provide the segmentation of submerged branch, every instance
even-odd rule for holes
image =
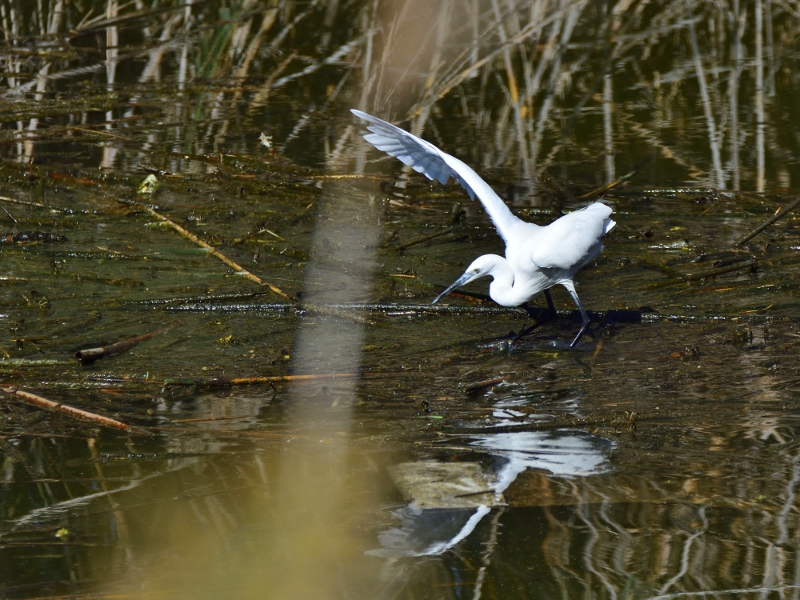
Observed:
[[[136,434],[149,435],[149,432],[141,428],[129,425],[111,418],[67,405],[49,400],[43,397],[12,387],[0,388],[1,390],[10,396],[35,407],[65,415],[72,418],[95,423],[101,426],[125,431]]]

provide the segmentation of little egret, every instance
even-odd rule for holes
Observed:
[[[364,138],[377,149],[395,157],[429,179],[446,184],[451,176],[466,190],[471,199],[478,197],[506,245],[505,258],[494,254],[481,255],[469,266],[464,274],[434,299],[433,304],[454,290],[480,277],[489,276],[494,278],[489,287],[489,295],[498,304],[508,307],[522,306],[538,293],[544,291],[552,315],[554,311],[548,290],[558,283],[567,289],[582,316],[582,325],[569,347],[575,346],[587,328],[590,320],[577,295],[573,280],[577,272],[602,251],[602,236],[610,231],[616,224],[610,217],[612,210],[603,203],[596,202],[562,217],[544,227],[523,221],[514,215],[503,201],[476,172],[460,160],[442,151],[432,144],[380,119],[358,110],[351,109],[355,116],[369,123]]]

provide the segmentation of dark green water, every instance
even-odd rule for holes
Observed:
[[[797,300],[800,235],[793,211],[744,244],[738,241],[795,198],[798,185],[798,11],[792,2],[501,1],[289,2],[33,3],[1,0],[3,83],[0,89],[0,354],[0,598],[64,598],[792,598],[800,596],[798,537],[800,322]],[[432,308],[429,302],[477,256],[504,250],[487,216],[456,184],[434,185],[366,146],[353,106],[413,130],[478,170],[521,217],[543,224],[604,194],[618,225],[606,238],[604,253],[578,276],[580,297],[593,316],[592,333],[569,350],[579,320],[564,289],[552,290],[560,317],[515,344],[507,339],[532,317],[491,303],[484,279]],[[121,431],[37,408],[8,393],[12,387],[139,428]],[[155,334],[92,364],[81,365],[73,354],[146,335]],[[159,182],[152,194],[137,191],[150,174]],[[159,221],[169,217],[185,234]]]

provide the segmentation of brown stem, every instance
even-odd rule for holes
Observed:
[[[125,423],[101,415],[49,400],[40,396],[12,387],[0,388],[8,395],[18,399],[27,404],[53,412],[56,412],[77,419],[93,422],[101,426],[125,431],[138,434],[149,435],[149,432],[141,428],[125,424]]]

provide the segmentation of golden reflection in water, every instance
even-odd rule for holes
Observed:
[[[300,432],[293,449],[282,454],[275,483],[279,498],[274,507],[273,540],[265,555],[261,581],[268,583],[271,598],[318,598],[341,597],[342,578],[356,566],[367,567],[363,553],[367,548],[346,531],[346,525],[375,487],[367,470],[350,468],[350,433],[357,388],[357,380],[342,380],[312,391],[309,386],[299,385],[293,388],[287,414],[290,427]],[[306,269],[306,305],[364,301],[369,292],[380,228],[378,221],[372,217],[368,197],[343,190],[334,190],[323,203],[314,234],[315,261]],[[301,324],[297,334],[293,363],[295,373],[354,373],[360,370],[365,323],[312,315]]]
[[[339,598],[357,588],[356,597],[374,597],[363,589],[373,587],[383,561],[363,554],[376,545],[374,532],[362,531],[364,514],[373,514],[379,503],[381,466],[352,445],[351,434],[358,380],[342,379],[311,384],[298,384],[275,405],[269,407],[274,419],[281,430],[277,442],[256,443],[254,451],[213,457],[222,448],[205,445],[173,449],[201,453],[202,457],[177,460],[184,463],[174,475],[158,477],[144,486],[146,511],[133,509],[131,517],[138,536],[134,557],[123,560],[126,583],[116,582],[136,597],[209,598]],[[331,189],[321,200],[313,237],[313,248],[305,279],[304,305],[363,302],[369,294],[381,226],[370,196],[352,189]],[[292,357],[293,373],[354,373],[360,370],[365,321],[310,312],[298,325]],[[127,576],[135,571],[141,575],[132,581]],[[97,565],[108,560],[99,555]]]

